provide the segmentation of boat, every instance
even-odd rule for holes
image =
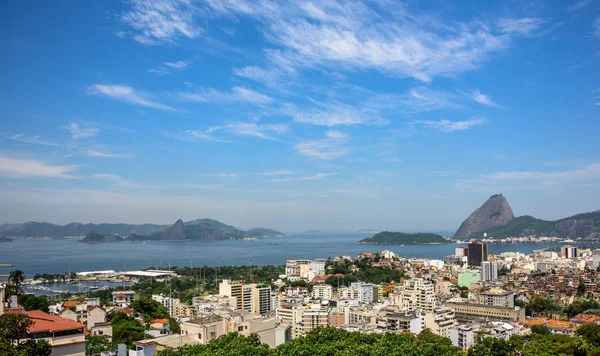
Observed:
[[[279,242],[272,242],[269,244],[274,245],[281,245],[281,243]]]

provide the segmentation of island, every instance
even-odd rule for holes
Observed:
[[[383,231],[369,238],[364,239],[357,242],[359,244],[384,244],[401,245],[424,244],[441,244],[452,243],[452,240],[440,235],[431,233],[411,233],[393,232]]]
[[[123,238],[117,235],[101,235],[92,231],[86,235],[80,242],[90,243],[111,242],[119,242],[123,241]]]

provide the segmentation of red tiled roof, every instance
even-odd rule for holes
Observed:
[[[63,305],[65,308],[76,307],[77,303],[76,301],[65,301],[63,304]]]
[[[169,319],[163,318],[161,319],[155,319],[150,322],[150,324],[152,324],[159,323],[164,324],[169,322]]]
[[[129,315],[130,315],[134,312],[133,311],[131,308],[127,307],[123,308],[119,311],[121,311]]]
[[[32,311],[28,311],[27,314],[32,320],[32,325],[28,328],[28,332],[31,333],[49,331],[53,332],[84,328],[84,325],[76,322],[70,319],[63,318],[59,316],[50,315],[39,310]]]
[[[102,310],[106,312],[106,310],[100,306],[89,306],[88,309],[88,311],[91,311],[97,308]]]
[[[114,296],[116,298],[126,298],[127,296],[126,294],[120,293]]]

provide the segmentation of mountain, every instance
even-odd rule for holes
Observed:
[[[541,220],[530,216],[523,216],[515,218],[505,225],[493,228],[486,231],[489,238],[498,238],[528,236],[540,236],[566,238],[574,238],[581,237],[587,239],[600,239],[600,210],[589,213],[580,214],[554,221]],[[484,233],[479,233],[471,236],[477,238],[482,237]]]
[[[404,245],[417,244],[450,243],[453,241],[438,234],[428,233],[413,233],[391,232],[385,231],[374,235],[375,236],[358,241],[359,244],[389,244]]]
[[[506,225],[515,218],[513,212],[507,201],[502,194],[495,194],[476,210],[464,221],[456,232],[454,236],[455,239],[465,239],[474,235],[475,234],[485,232],[492,228]]]
[[[117,235],[102,235],[97,233],[93,231],[90,231],[80,242],[90,243],[109,242],[119,242],[124,240],[119,236]]]
[[[186,240],[186,236],[185,229],[183,221],[180,219],[175,222],[175,224],[159,234],[159,241],[182,241]]]
[[[0,237],[0,243],[3,242],[12,242],[12,239],[5,237]]]
[[[0,232],[4,236],[41,237],[55,237],[78,236],[83,236],[93,231],[101,235],[117,234],[123,236],[127,236],[131,234],[137,234],[146,235],[151,234],[165,230],[169,226],[150,224],[143,224],[139,225],[127,224],[92,224],[72,223],[62,226],[44,222],[28,222],[19,225],[15,228]]]
[[[0,225],[0,232],[6,231],[13,230],[21,226],[23,224],[16,224],[6,223]]]
[[[274,237],[283,236],[284,234],[278,231],[270,229],[264,228],[254,228],[244,232],[244,236],[247,237]]]
[[[179,219],[174,225],[163,232],[151,235],[132,234],[126,240],[135,241],[149,240],[154,241],[181,241],[188,240],[209,241],[235,239],[240,239],[244,237],[245,232],[229,225],[224,224],[215,220],[207,219],[200,219],[184,223]]]

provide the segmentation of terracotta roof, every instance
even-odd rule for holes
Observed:
[[[163,319],[155,319],[150,322],[150,324],[152,324],[159,323],[164,324],[169,322],[169,319],[165,318],[161,318]]]
[[[103,307],[99,306],[89,306],[88,309],[88,311],[91,311],[97,308],[102,310],[106,312],[106,311]]]
[[[118,293],[120,294],[117,294],[113,297],[118,298],[127,298],[127,295],[123,293]]]
[[[129,315],[130,315],[134,312],[133,311],[131,308],[127,307],[123,308],[119,311],[121,311]]]
[[[570,320],[574,322],[581,324],[590,324],[595,323],[600,324],[600,316],[591,314],[583,314],[583,313],[577,315]]]
[[[75,301],[65,301],[63,304],[64,307],[67,308],[75,307],[77,306],[77,302]]]
[[[32,320],[32,325],[28,328],[28,332],[31,333],[49,331],[53,332],[60,331],[76,329],[83,329],[84,325],[76,322],[70,319],[63,318],[59,316],[50,315],[39,310],[32,311],[28,311],[27,314]]]

